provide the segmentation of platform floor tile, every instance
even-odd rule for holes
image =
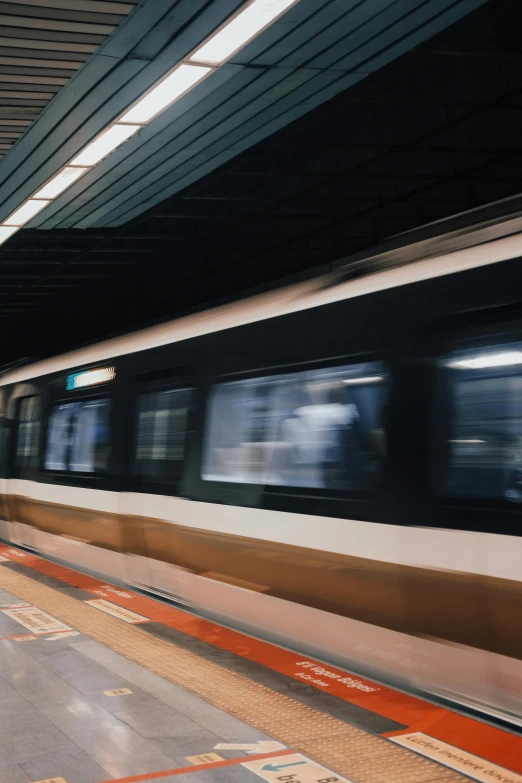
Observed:
[[[0,675],[0,783],[106,783],[114,779],[123,783],[222,783],[253,783],[260,779],[293,783],[318,781],[360,783],[465,783],[468,778],[381,736],[406,731],[407,726],[277,672],[152,621],[143,620],[143,626],[130,624],[85,602],[92,593],[68,586],[52,575],[33,577],[30,567],[3,563],[0,573]],[[34,629],[21,627],[22,616],[5,608],[26,602],[35,623],[44,611],[54,630],[46,631],[36,625]]]
[[[15,620],[0,612],[0,636],[17,637],[0,639],[0,783],[21,783],[62,778],[68,783],[93,783],[148,774],[190,766],[187,757],[213,751],[214,746],[227,740],[254,742],[267,739],[266,735],[199,698],[83,635],[55,639],[52,635],[33,636]],[[13,606],[20,602],[16,595],[1,591],[1,604]],[[241,780],[241,771],[231,771],[225,779],[216,771],[216,779]],[[162,778],[170,782],[188,777],[194,783],[201,773]],[[246,754],[236,751],[221,751],[222,758]],[[105,692],[124,689],[129,692],[122,695],[109,695]],[[214,782],[206,773],[205,783]]]

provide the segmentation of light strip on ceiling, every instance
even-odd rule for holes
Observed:
[[[127,112],[118,122],[124,122],[146,124],[210,73],[213,69],[207,66],[191,65],[182,63],[156,87],[155,87]]]
[[[194,51],[177,64],[143,96],[105,129],[47,182],[0,225],[0,245],[87,172],[172,104],[204,79],[235,53],[274,22],[300,0],[250,0]]]
[[[49,204],[49,200],[43,200],[29,199],[16,210],[2,225],[8,226],[21,227],[28,222],[45,207]]]
[[[89,170],[86,168],[68,166],[60,171],[42,188],[38,192],[34,194],[34,199],[52,199],[58,196],[84,174]]]
[[[221,64],[242,48],[288,10],[292,6],[299,0],[253,0],[215,33],[187,59],[191,61],[210,63],[217,65]]]
[[[18,231],[18,227],[12,226],[9,227],[5,226],[0,226],[0,244],[2,244],[8,239],[17,231]]]
[[[115,124],[106,130],[85,148],[71,162],[70,166],[90,167],[94,166],[140,129],[140,125]]]

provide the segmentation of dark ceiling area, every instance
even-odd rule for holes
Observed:
[[[369,247],[394,234],[519,192],[522,170],[522,58],[520,46],[522,6],[517,0],[492,0],[444,32],[267,139],[193,185],[128,224],[114,229],[29,229],[21,231],[0,249],[0,321],[3,325],[0,364],[26,357],[44,357],[98,339],[275,285],[279,280],[310,275],[320,266]]]

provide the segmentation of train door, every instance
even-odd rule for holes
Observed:
[[[522,540],[518,529],[521,495],[522,413],[522,322],[517,314],[486,312],[458,316],[432,326],[433,337],[425,339],[419,354],[426,369],[424,384],[425,413],[423,428],[426,445],[423,492],[426,513],[425,520],[433,577],[433,596],[429,604],[439,632],[426,635],[423,645],[434,650],[430,668],[417,674],[418,685],[444,698],[458,700],[473,708],[508,717],[521,712],[522,640],[514,630],[522,589],[519,564],[522,553]]]
[[[187,371],[174,368],[158,372],[144,373],[131,379],[127,387],[130,392],[127,401],[127,473],[126,490],[119,495],[120,518],[124,527],[123,544],[127,581],[141,588],[183,600],[183,570],[175,565],[178,555],[174,524],[184,517],[182,491],[186,457],[191,434],[196,391]]]

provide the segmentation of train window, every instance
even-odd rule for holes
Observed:
[[[110,402],[107,398],[94,400],[71,402],[59,404],[52,408],[49,419],[45,464],[46,470],[91,473],[103,473],[108,471],[110,451]]]
[[[352,491],[368,490],[381,475],[385,448],[383,410],[388,396],[389,386],[383,362],[375,361],[324,369],[316,369],[222,383],[213,387],[209,405],[202,475],[207,480]]]
[[[447,450],[448,460],[444,490],[448,495],[472,498],[504,499],[514,502],[522,502],[522,343],[490,347],[475,351],[457,351],[445,357],[442,363],[449,379],[446,387],[450,411]]]
[[[41,414],[41,402],[39,396],[31,396],[20,399],[18,411],[18,421],[15,463],[17,467],[23,468],[34,467],[38,467],[38,455]]]
[[[184,456],[188,413],[193,391],[189,389],[173,389],[141,393],[138,398],[138,418],[136,448],[134,466],[135,475],[159,481],[173,481],[178,480]]]

